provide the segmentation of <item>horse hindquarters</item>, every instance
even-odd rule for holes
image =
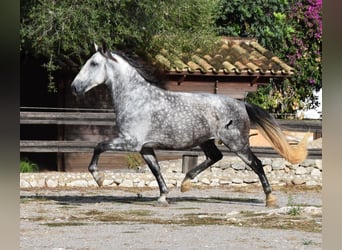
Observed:
[[[228,148],[233,152],[255,172],[258,176],[262,185],[264,192],[266,196],[266,206],[277,206],[276,198],[271,194],[272,190],[265,174],[262,163],[254,154],[251,150],[249,144],[249,138],[250,122],[248,118],[248,115],[245,109],[242,109],[234,111],[239,113],[235,116],[235,120],[229,120],[224,122],[226,123],[219,128],[218,134],[220,141]]]

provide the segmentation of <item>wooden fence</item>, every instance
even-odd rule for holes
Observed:
[[[111,112],[77,112],[73,111],[69,112],[51,111],[47,112],[25,111],[20,111],[20,122],[21,126],[28,125],[32,125],[36,126],[43,125],[84,125],[107,126],[113,126],[115,114]],[[96,142],[90,141],[67,141],[60,137],[59,140],[20,140],[20,152],[26,152],[45,153],[52,152],[60,154],[67,153],[77,153],[92,152]],[[283,129],[290,131],[297,131],[304,132],[309,131],[313,133],[314,139],[322,137],[322,120],[277,120]],[[180,151],[178,150],[160,150],[156,151],[157,155],[168,155],[183,156],[183,166],[185,170],[193,165],[194,161],[190,158],[203,154],[199,147],[192,148],[194,149]],[[258,156],[267,157],[276,157],[280,156],[271,148],[267,147],[253,147],[252,149]],[[310,149],[308,157],[311,158],[322,158],[322,153],[321,149]],[[226,147],[218,145],[219,149],[223,152],[224,155],[235,155],[226,148]],[[62,163],[59,163],[58,170],[63,170]],[[189,164],[184,164],[184,161],[189,162]]]

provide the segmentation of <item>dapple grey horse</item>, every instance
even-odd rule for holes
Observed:
[[[307,157],[307,135],[296,145],[289,145],[285,136],[271,115],[259,107],[226,96],[206,93],[189,93],[168,91],[157,86],[155,79],[148,76],[141,67],[122,53],[109,51],[105,44],[100,48],[96,46],[96,51],[84,65],[72,83],[72,92],[76,95],[83,95],[92,88],[101,84],[105,84],[111,92],[116,116],[115,121],[119,136],[110,140],[101,142],[95,147],[89,167],[90,172],[100,187],[103,183],[103,173],[99,172],[97,165],[100,154],[105,151],[123,151],[140,152],[158,182],[160,192],[159,203],[167,204],[166,196],[169,191],[161,173],[154,149],[187,149],[199,145],[205,154],[206,158],[202,163],[187,172],[181,186],[181,191],[186,191],[190,188],[191,180],[204,170],[218,161],[222,158],[222,154],[215,144],[215,138],[221,142],[253,169],[260,179],[266,198],[266,206],[277,206],[277,201],[275,196],[271,194],[272,190],[264,172],[262,163],[250,149],[249,140],[250,123],[254,122],[263,134],[280,154],[288,161],[292,163],[299,163]]]

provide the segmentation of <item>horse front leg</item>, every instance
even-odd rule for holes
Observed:
[[[92,175],[94,179],[99,186],[102,186],[105,177],[103,173],[99,172],[99,170],[97,166],[100,154],[106,151],[133,151],[133,146],[131,142],[122,138],[116,138],[108,141],[104,141],[97,144],[94,149],[92,158],[88,168],[89,171]]]
[[[160,205],[167,206],[168,204],[166,198],[169,190],[160,171],[160,167],[159,165],[153,149],[151,148],[143,148],[140,153],[152,172],[156,179],[160,190],[160,197],[158,198],[158,202]]]

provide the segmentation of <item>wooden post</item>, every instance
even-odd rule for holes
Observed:
[[[187,154],[182,156],[182,173],[186,173],[197,165],[198,159],[198,155],[196,154]]]
[[[65,96],[65,92],[64,83],[62,80],[58,85],[58,107],[64,107],[65,99],[64,101]],[[65,166],[64,153],[60,152],[57,152],[57,171],[62,172],[66,171],[65,170]],[[57,125],[57,138],[59,141],[63,141],[64,139],[64,132],[65,134],[64,126],[65,128],[64,124],[59,124],[61,125]]]
[[[322,137],[322,132],[317,130],[313,133],[313,140],[314,140],[318,139]]]

